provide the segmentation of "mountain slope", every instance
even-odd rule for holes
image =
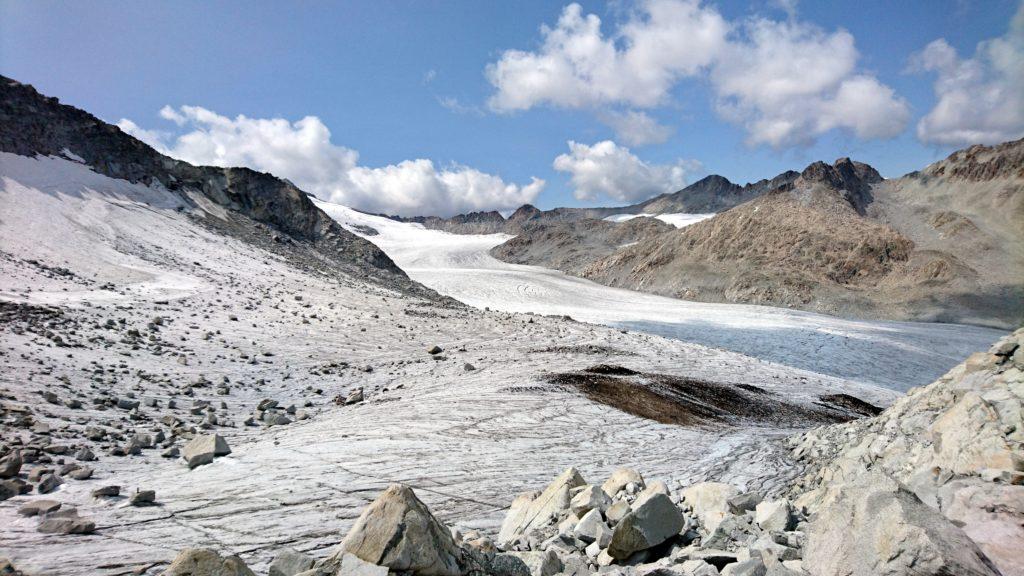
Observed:
[[[130,182],[164,187],[184,202],[183,208],[205,216],[204,223],[233,229],[233,233],[247,236],[253,223],[266,226],[265,238],[258,232],[252,239],[280,242],[285,238],[297,242],[350,273],[369,276],[403,289],[421,290],[377,247],[339,226],[313,204],[306,194],[287,181],[245,168],[198,167],[162,155],[149,146],[84,111],[60,103],[57,98],[43,96],[30,86],[0,75],[0,151],[25,156],[60,156],[76,158],[100,174]]]
[[[1024,141],[991,148],[978,147],[956,154],[923,172],[886,182],[872,167],[843,158],[830,165],[819,162],[810,165],[794,180],[702,222],[654,236],[598,257],[588,265],[560,269],[610,285],[695,300],[776,305],[854,317],[968,322],[1009,328],[1024,321],[1024,200],[1021,153]],[[509,258],[510,247],[523,254],[546,255],[549,230],[543,235],[528,229],[514,241],[491,252],[499,258],[522,263],[552,265],[548,259]]]

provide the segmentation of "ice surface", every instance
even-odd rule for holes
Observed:
[[[1003,333],[987,328],[947,324],[846,320],[815,313],[760,306],[690,302],[609,287],[544,268],[504,263],[490,256],[487,251],[511,237],[506,235],[458,235],[369,215],[340,206],[318,201],[319,207],[354,232],[362,234],[358,226],[371,227],[380,234],[365,237],[379,246],[415,280],[473,306],[515,312],[566,315],[578,320],[609,325],[731,350],[772,362],[901,391],[933,380],[974,351],[985,348]]]
[[[716,213],[681,213],[653,214],[643,213],[641,214],[618,214],[609,216],[603,219],[610,222],[624,222],[639,217],[652,217],[670,224],[678,228],[681,228],[713,217]]]

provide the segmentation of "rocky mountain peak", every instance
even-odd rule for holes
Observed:
[[[976,145],[953,153],[945,159],[928,166],[923,172],[926,176],[947,178],[966,181],[983,181],[1012,178],[1024,179],[1024,138],[993,146]]]
[[[532,219],[540,215],[542,211],[530,204],[524,204],[515,211],[508,219],[509,222],[520,222]]]
[[[814,162],[805,168],[795,183],[795,188],[806,189],[811,188],[815,185],[819,185],[835,192],[859,213],[863,214],[866,206],[872,202],[871,186],[884,180],[878,171],[869,165],[844,157],[838,159],[831,165],[821,161]]]

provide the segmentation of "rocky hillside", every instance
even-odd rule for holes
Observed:
[[[534,224],[526,227],[522,233],[494,249],[492,253],[501,260],[512,263],[539,265],[579,275],[596,259],[613,253],[628,246],[660,235],[675,229],[672,225],[653,218],[637,217],[621,223],[614,223],[601,220],[585,219],[568,224]]]
[[[539,576],[605,574],[628,576],[852,575],[991,576],[1024,574],[1020,545],[1024,540],[1024,437],[1020,424],[1024,400],[1024,330],[1018,330],[985,353],[978,353],[933,384],[913,391],[876,417],[816,429],[787,440],[791,458],[803,463],[805,473],[770,492],[746,491],[726,479],[678,485],[644,478],[637,470],[622,468],[592,483],[572,466],[540,489],[513,498],[498,532],[463,531],[443,525],[409,485],[392,484],[364,509],[343,540],[319,558],[290,549],[280,550],[268,570],[275,576],[387,576],[390,572],[422,576]],[[253,576],[242,559],[210,548],[189,548],[181,551],[163,574],[170,576]],[[61,521],[44,510],[42,523]],[[207,451],[212,462],[215,443]],[[18,574],[9,564],[7,574]]]
[[[498,212],[476,212],[444,218],[434,216],[422,217],[393,217],[399,221],[422,223],[425,227],[460,234],[480,234],[497,233],[518,234],[537,226],[546,226],[578,222],[582,220],[600,220],[613,215],[626,214],[712,213],[728,209],[779,188],[789,186],[800,174],[796,172],[788,171],[773,178],[743,185],[734,184],[723,176],[711,175],[676,192],[663,194],[636,204],[618,207],[572,208],[556,208],[544,211],[528,204],[520,207],[506,219]]]
[[[819,162],[810,165],[795,179],[705,221],[653,236],[606,254],[596,253],[588,266],[558,267],[560,249],[549,241],[559,232],[526,230],[512,242],[493,251],[494,256],[507,261],[552,266],[609,285],[699,301],[768,304],[855,317],[977,323],[1007,328],[1024,321],[1024,180],[1021,176],[1024,140],[995,147],[977,147],[958,153],[920,173],[887,182],[870,166],[843,158],[831,165]]]
[[[341,227],[315,206],[305,193],[285,180],[245,168],[198,167],[163,155],[144,143],[82,110],[60,103],[57,98],[43,96],[31,86],[0,76],[0,151],[26,156],[40,155],[72,158],[81,161],[100,174],[134,183],[161,186],[178,195],[195,214],[222,232],[248,238],[252,241],[285,244],[298,243],[297,251],[311,251],[311,256],[326,260],[347,273],[372,277],[401,289],[421,290],[377,247]]]

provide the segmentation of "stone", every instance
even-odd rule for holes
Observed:
[[[119,496],[120,492],[120,486],[114,485],[109,485],[96,489],[92,491],[92,496],[95,498],[111,497],[115,497]]]
[[[213,550],[201,548],[187,548],[178,553],[174,560],[163,573],[162,576],[256,576],[237,555],[223,557]]]
[[[443,350],[440,346],[435,345],[427,349],[427,352],[432,355],[436,355],[440,354],[444,351]]]
[[[487,573],[493,576],[531,576],[531,572],[529,566],[518,556],[512,553],[500,553],[491,558],[488,567]]]
[[[631,482],[638,486],[645,486],[644,481],[641,475],[637,471],[627,468],[619,468],[603,483],[601,487],[607,495],[614,497],[617,493],[625,488]]]
[[[349,392],[344,402],[345,405],[350,405],[362,402],[364,401],[364,395],[363,388],[357,388]]]
[[[95,531],[95,523],[87,519],[79,517],[76,515],[71,515],[64,517],[43,517],[37,526],[37,531],[41,533],[54,534],[89,534]]]
[[[732,497],[727,500],[728,511],[735,515],[741,515],[748,511],[753,511],[756,507],[763,499],[763,494],[756,492],[748,492]]]
[[[615,527],[608,552],[614,558],[622,560],[636,552],[654,547],[679,534],[685,524],[684,516],[678,507],[664,494],[656,493],[645,500],[622,519]]]
[[[74,470],[70,472],[69,476],[73,479],[78,480],[86,480],[92,477],[94,470],[89,467],[83,467]]]
[[[607,547],[610,541],[612,533],[603,520],[600,510],[596,509],[592,509],[582,517],[573,530],[573,535],[588,544],[596,541],[600,542],[602,538],[606,540],[601,547]]]
[[[129,498],[129,504],[132,506],[146,506],[155,505],[156,501],[156,494],[154,490],[138,490]]]
[[[507,554],[517,557],[528,567],[530,576],[552,576],[562,571],[563,564],[556,553],[552,550],[545,551],[507,552]]]
[[[316,561],[311,556],[292,550],[287,550],[278,554],[271,563],[269,569],[268,576],[294,576],[299,573],[311,569]]]
[[[853,576],[912,574],[942,576],[954,574],[992,576],[999,574],[992,562],[961,529],[922,502],[914,494],[880,471],[871,471],[863,474],[854,482],[832,487],[833,495],[818,511],[809,527],[803,561],[804,568],[815,576],[842,574]]]
[[[19,473],[23,464],[23,460],[20,451],[15,450],[1,458],[0,459],[0,478],[11,478],[16,477]]]
[[[57,489],[64,482],[58,475],[51,473],[42,475],[37,486],[37,491],[41,494],[45,494],[50,493]]]
[[[183,447],[182,454],[189,468],[193,469],[199,466],[205,465],[213,462],[214,458],[225,455],[230,454],[231,450],[223,437],[217,434],[202,434],[196,436]]]
[[[601,487],[588,485],[574,495],[570,502],[570,508],[576,515],[581,517],[590,511],[596,509],[603,513],[612,503],[611,499],[604,491]]]
[[[786,531],[792,529],[794,522],[792,511],[792,507],[789,501],[781,498],[780,500],[764,501],[756,505],[754,518],[756,523],[764,530],[769,531]]]
[[[586,484],[579,472],[574,468],[570,467],[564,471],[557,477],[537,496],[528,503],[518,498],[508,512],[499,532],[497,542],[499,546],[504,547],[519,536],[549,524],[559,513],[568,509],[571,501],[570,490]]]
[[[41,499],[31,501],[23,505],[18,509],[18,513],[23,516],[34,516],[46,514],[53,512],[61,508],[62,504],[53,500]]]
[[[702,482],[683,489],[681,493],[685,502],[691,507],[706,532],[710,533],[714,531],[717,526],[729,513],[728,500],[740,494],[736,488],[728,484],[713,482]]]
[[[617,500],[607,509],[605,514],[606,518],[610,523],[615,524],[617,523],[630,512],[631,508],[628,502],[624,500]]]
[[[367,562],[395,571],[411,571],[422,576],[460,576],[461,570],[459,563],[460,552],[447,528],[437,521],[426,506],[420,501],[409,487],[392,484],[371,504],[363,512],[339,546],[338,551],[326,560],[328,565],[340,565],[340,554],[350,553]]]

